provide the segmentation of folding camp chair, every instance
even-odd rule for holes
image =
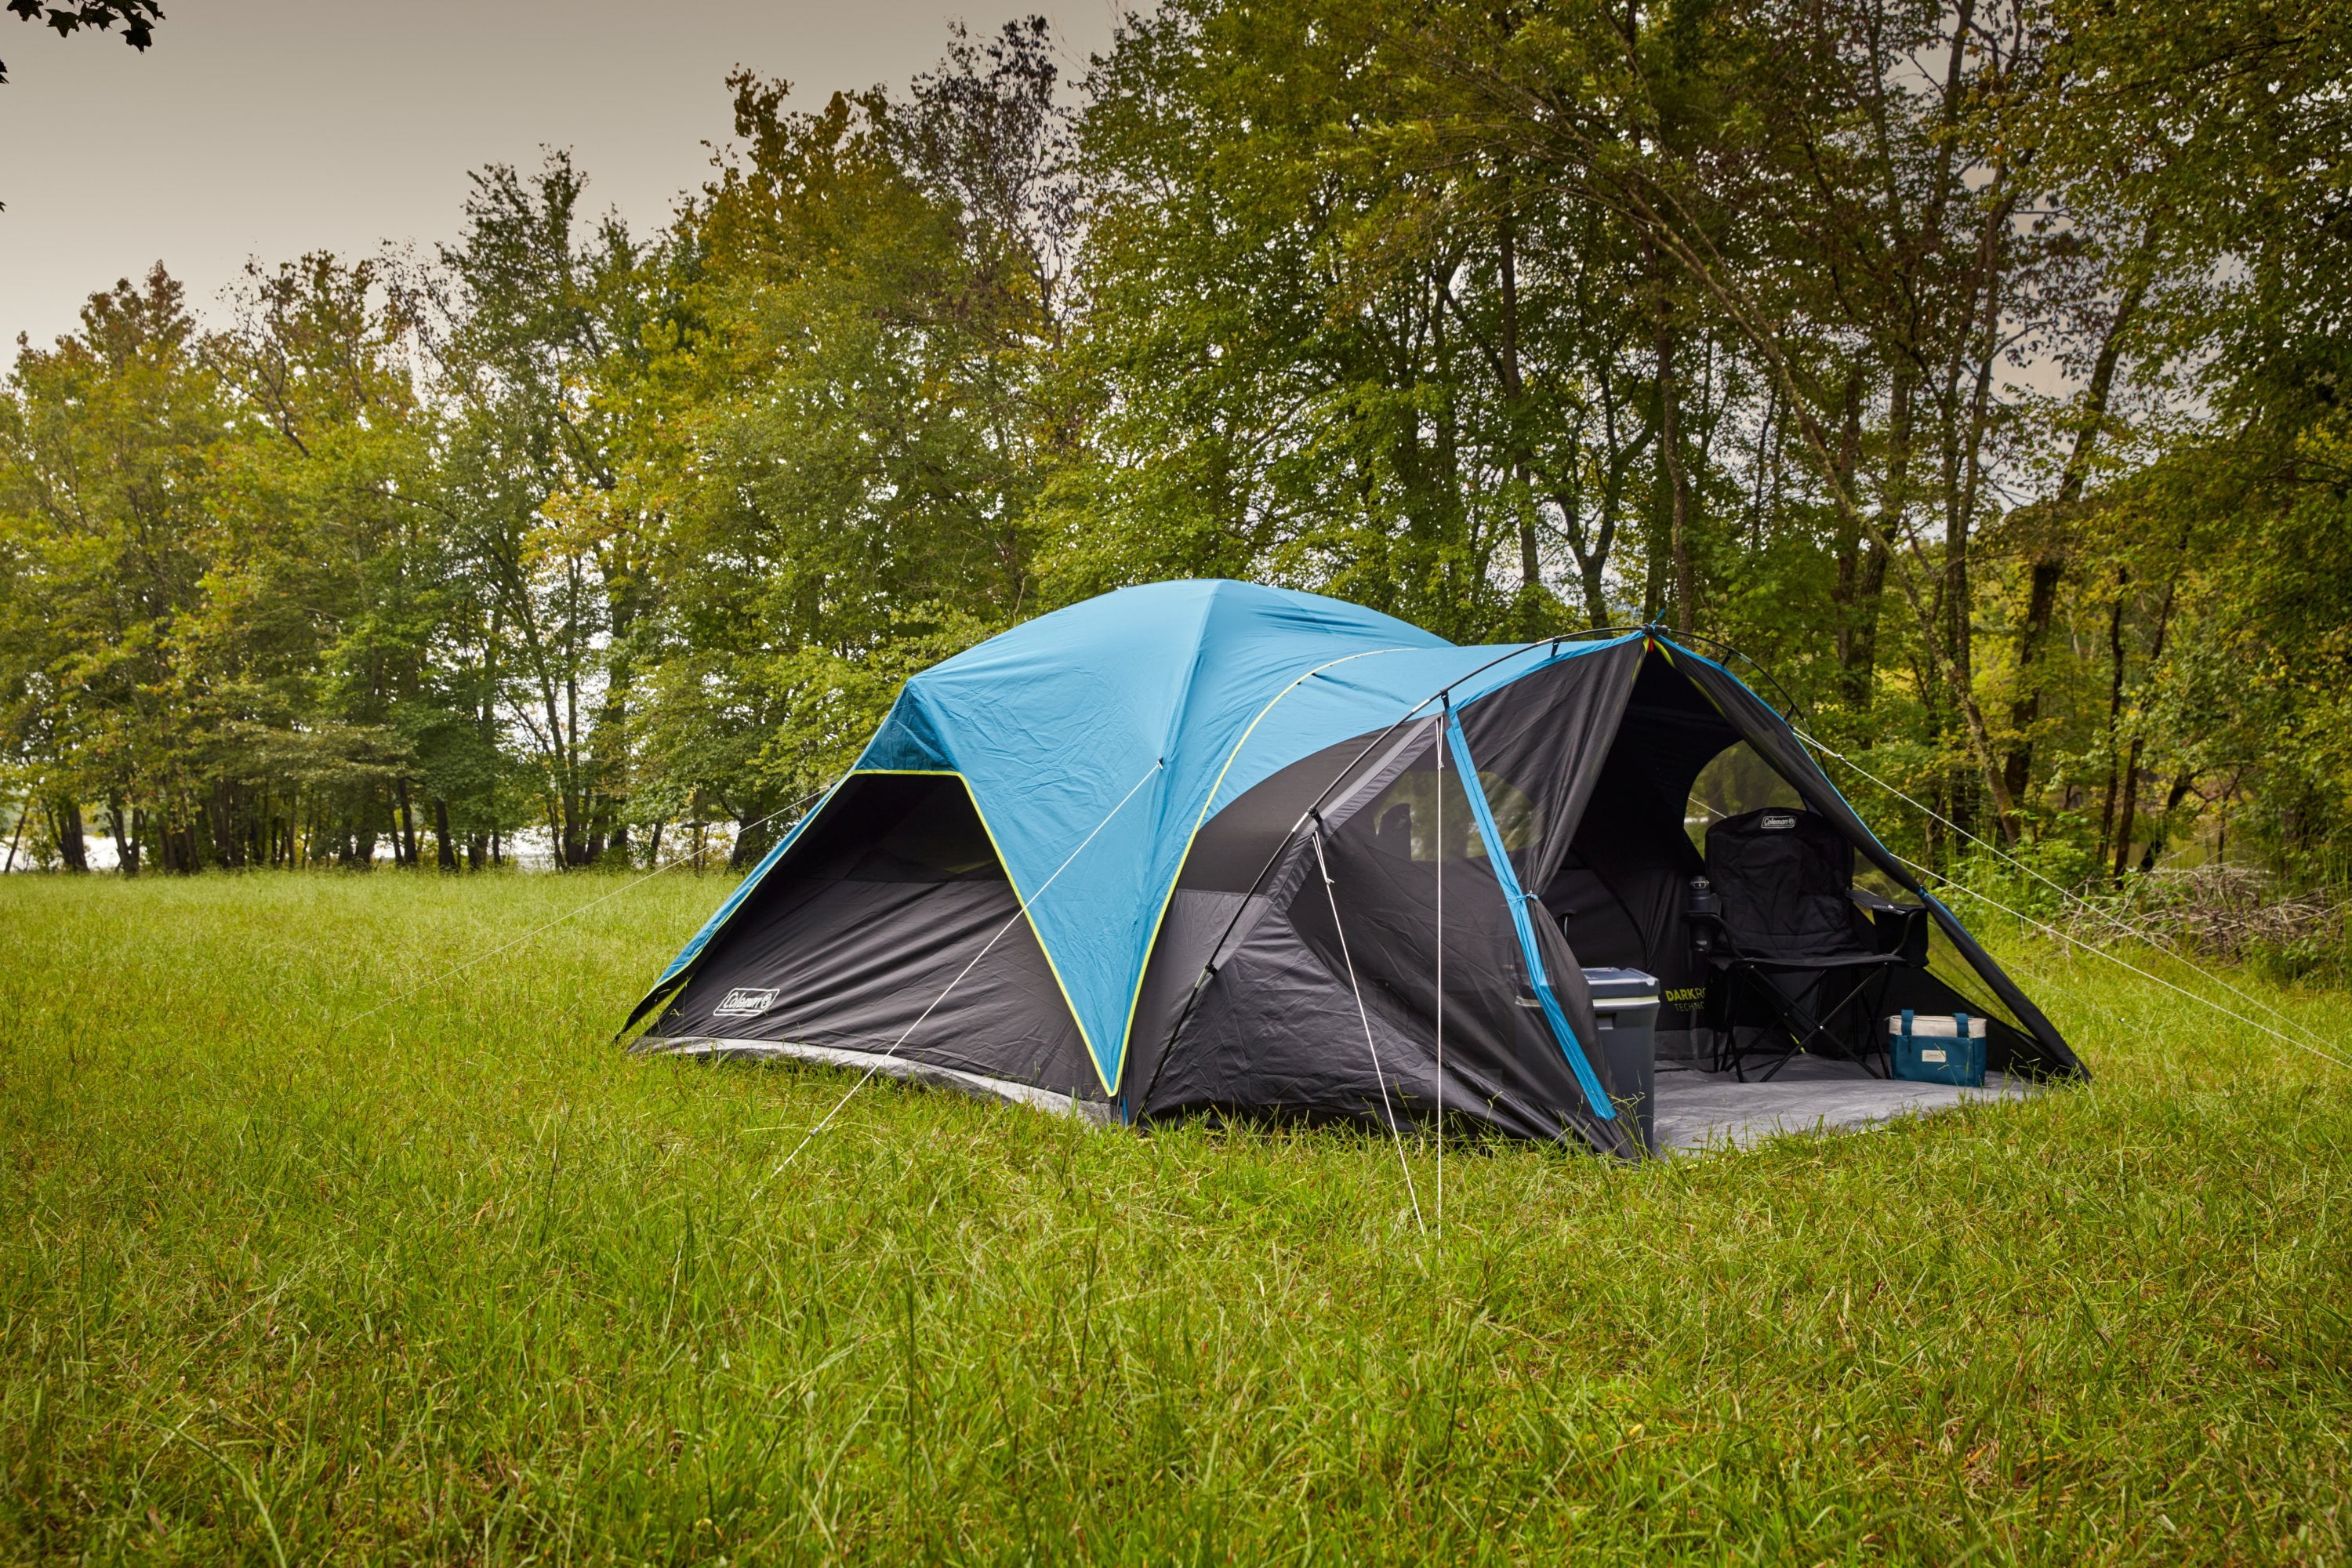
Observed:
[[[1817,814],[1788,808],[1767,808],[1718,821],[1707,832],[1706,857],[1717,910],[1690,916],[1694,943],[1702,949],[1709,973],[1706,1018],[1717,1039],[1716,1068],[1746,1079],[1745,1059],[1764,1051],[1779,1057],[1763,1077],[1769,1079],[1799,1053],[1856,1060],[1867,1069],[1873,1054],[1886,1062],[1886,1044],[1875,1022],[1889,981],[1895,970],[1926,966],[1926,906],[1897,904],[1853,886],[1853,848],[1832,822]]]

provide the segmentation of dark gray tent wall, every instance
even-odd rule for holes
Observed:
[[[892,1055],[893,1059],[1097,1102],[1105,1097],[1074,1018],[961,780],[948,774],[872,774],[849,779],[709,950],[648,1036],[652,1045],[739,1041],[745,1047],[787,1043],[833,1051]]]

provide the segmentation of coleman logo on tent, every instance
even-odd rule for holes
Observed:
[[[1791,829],[1796,826],[1796,816],[1789,814],[1774,814],[1763,816],[1759,822],[1759,827],[1765,831],[1784,831]]]
[[[773,988],[748,988],[739,987],[730,991],[713,1011],[713,1017],[726,1018],[760,1016],[774,1005],[779,992]]]

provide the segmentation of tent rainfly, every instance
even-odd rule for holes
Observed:
[[[2085,1076],[2052,1024],[1856,816],[1780,714],[1721,665],[1649,629],[1602,639],[1462,647],[1391,616],[1327,597],[1223,580],[1126,588],[1034,619],[912,678],[856,764],[759,864],[662,973],[629,1026],[661,1009],[639,1049],[809,1058],[919,1077],[1132,1124],[1196,1113],[1412,1124],[1443,1110],[1507,1133],[1634,1153],[1579,966],[1639,967],[1662,979],[1661,1056],[1698,1054],[1709,975],[1686,915],[1691,878],[1704,873],[1703,817],[1774,805],[1814,814],[1865,862],[1862,879],[1927,905],[1933,926],[1929,963],[1889,973],[1885,1006],[1988,1017],[1990,1065],[2014,1077]]]

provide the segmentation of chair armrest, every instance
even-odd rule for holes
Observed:
[[[1927,905],[1895,902],[1863,887],[1851,889],[1853,900],[1871,916],[1873,934],[1880,952],[1898,955],[1908,964],[1923,968],[1927,961],[1928,928]]]

